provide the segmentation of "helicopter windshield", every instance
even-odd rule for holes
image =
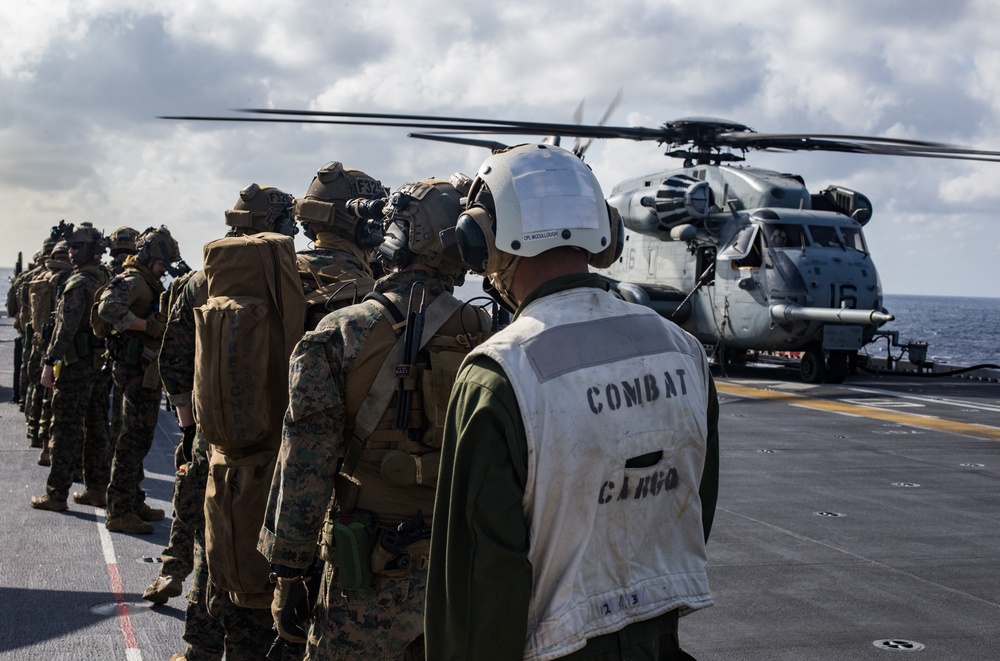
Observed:
[[[768,244],[771,248],[783,248],[787,247],[798,248],[804,247],[808,245],[808,241],[801,225],[785,223],[781,224],[777,223],[769,223],[764,226]]]
[[[849,248],[853,248],[861,252],[868,253],[868,251],[861,229],[854,227],[841,227],[840,230],[844,238],[844,242]]]
[[[815,245],[825,247],[842,247],[845,245],[837,233],[837,227],[821,225],[809,225],[809,231]]]

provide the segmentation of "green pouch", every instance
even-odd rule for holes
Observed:
[[[140,339],[135,337],[127,339],[125,346],[125,351],[124,362],[126,366],[134,367],[139,365],[140,359],[142,352],[142,343]]]
[[[375,517],[369,513],[354,512],[337,515],[333,521],[333,530],[341,588],[347,590],[356,590],[368,588],[374,582],[371,562],[372,549],[375,541],[376,525]]]
[[[91,357],[91,337],[89,332],[80,332],[75,335],[74,340],[74,344],[78,359],[86,359]]]

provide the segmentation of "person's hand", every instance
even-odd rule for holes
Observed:
[[[54,387],[55,382],[54,367],[50,365],[44,365],[40,381],[43,386],[50,389]]]
[[[290,578],[276,577],[276,583],[271,608],[272,616],[279,635],[287,641],[295,643],[306,643],[306,637],[305,629],[309,619],[310,606],[305,583],[302,577]]]

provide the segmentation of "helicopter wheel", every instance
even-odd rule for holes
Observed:
[[[827,364],[827,368],[826,382],[836,384],[843,383],[847,376],[849,371],[849,352],[840,350],[835,350],[830,352]]]
[[[813,348],[803,352],[800,364],[800,372],[802,380],[807,383],[819,383],[823,382],[826,375],[826,365],[822,350]]]

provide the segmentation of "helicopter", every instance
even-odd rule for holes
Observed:
[[[657,142],[669,157],[682,159],[682,166],[626,179],[613,187],[606,201],[620,212],[625,227],[622,256],[604,272],[624,299],[649,307],[689,332],[724,363],[744,362],[752,352],[797,357],[802,381],[841,383],[857,364],[859,351],[875,339],[879,327],[895,319],[885,307],[880,279],[862,229],[874,215],[871,201],[863,193],[836,185],[811,193],[801,176],[744,165],[747,152],[754,150],[786,152],[806,150],[1000,162],[1000,153],[933,142],[879,137],[824,134],[760,133],[741,123],[709,117],[689,117],[667,122],[656,128],[604,126],[620,94],[597,125],[589,125],[571,124],[418,115],[299,110],[242,109],[251,116],[217,117],[169,117],[165,119],[365,125],[430,130],[410,137],[484,147],[495,151],[507,148],[505,143],[473,137],[477,134],[548,136],[542,141],[558,145],[561,138],[575,138],[572,151],[582,158],[594,139],[626,139]]]

